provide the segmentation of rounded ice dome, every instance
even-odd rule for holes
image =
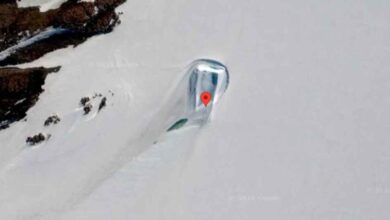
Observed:
[[[181,117],[172,125],[168,129],[168,131],[178,129],[186,125],[193,124],[201,125],[207,122],[214,106],[220,99],[228,87],[229,81],[229,74],[226,66],[219,62],[214,60],[205,59],[201,59],[193,62],[186,73],[181,85],[186,87],[186,92],[184,100],[185,106],[184,112],[183,112]]]
[[[229,82],[229,74],[227,68],[221,63],[215,60],[201,59],[193,62],[188,72],[189,76],[190,76],[189,81],[188,93],[190,109],[193,111],[201,111],[208,108],[212,108],[213,104],[217,103],[226,90]],[[209,104],[207,105],[204,104],[201,99],[201,94],[205,92],[211,93],[211,99]]]

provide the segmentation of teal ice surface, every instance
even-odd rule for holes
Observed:
[[[174,130],[179,129],[185,125],[187,123],[188,119],[186,118],[182,119],[181,119],[176,122],[167,130],[168,132]]]

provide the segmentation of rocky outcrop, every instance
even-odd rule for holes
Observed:
[[[6,128],[11,123],[25,117],[28,109],[35,104],[38,99],[40,93],[43,91],[42,86],[48,73],[59,71],[59,67],[53,68],[43,68],[43,67],[23,69],[5,67],[1,68],[3,66],[19,64],[33,61],[52,51],[72,45],[76,46],[83,42],[93,35],[110,33],[119,22],[119,17],[115,10],[115,8],[127,0],[99,0],[91,1],[69,0],[64,3],[58,8],[41,13],[38,7],[18,8],[15,0],[1,0],[0,3],[0,129]],[[51,30],[50,34],[46,33]]]
[[[51,115],[53,116],[49,116],[46,120],[45,119],[44,126],[50,126],[50,125],[59,123],[61,120],[59,116],[57,115]]]
[[[18,8],[14,1],[10,0],[5,2],[0,2],[0,52],[15,45],[22,41],[38,35],[50,27],[60,31],[54,33],[50,36],[33,43],[17,49],[8,55],[0,61],[0,66],[19,64],[32,61],[51,51],[73,45],[77,46],[93,35],[111,32],[116,24],[120,21],[115,9],[126,0],[96,0],[93,2],[83,2],[76,0],[69,0],[61,5],[58,9],[50,10],[46,12],[40,12],[38,7]]]
[[[42,142],[50,138],[50,134],[48,135],[42,134],[44,133],[40,133],[32,136],[27,137],[26,139],[26,143],[31,146],[33,146]]]
[[[38,99],[40,93],[43,91],[42,86],[48,73],[59,71],[60,67],[50,68],[40,68],[30,68],[26,69],[12,68],[1,68],[0,71],[0,129],[8,127],[9,124],[13,122],[21,119],[26,116],[26,112],[31,106],[35,104]]]

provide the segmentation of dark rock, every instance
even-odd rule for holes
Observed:
[[[98,97],[102,97],[102,94],[100,93],[95,93],[92,98],[94,99]]]
[[[26,142],[27,144],[31,145],[35,145],[44,141],[45,139],[46,141],[46,136],[44,134],[40,133],[39,134],[32,136],[27,137]]]
[[[0,51],[17,44],[21,39],[30,38],[38,34],[49,27],[52,27],[64,30],[49,37],[18,49],[4,59],[0,61],[0,66],[9,65],[13,65],[32,61],[39,58],[49,52],[72,45],[77,46],[93,35],[111,32],[118,23],[119,18],[114,9],[126,0],[97,0],[93,2],[82,2],[75,0],[69,0],[64,3],[57,9],[50,10],[46,12],[40,12],[38,7],[18,8],[14,1],[0,1]]]
[[[88,97],[83,97],[80,99],[80,103],[82,106],[86,106],[86,104],[90,102],[90,98]]]
[[[29,68],[25,69],[13,68],[0,68],[0,129],[7,127],[8,124],[19,120],[25,117],[28,109],[35,104],[38,99],[40,93],[43,91],[42,86],[48,73],[59,71],[60,67],[50,68],[45,68],[41,67],[39,68]]]
[[[2,4],[7,4],[16,5],[16,0],[2,0]]]
[[[45,54],[58,49],[67,47],[70,45],[77,46],[93,35],[108,33],[119,23],[119,16],[115,12],[116,7],[125,2],[125,0],[97,0],[93,2],[82,2],[78,0],[69,0],[64,3],[58,8],[41,13],[38,7],[17,8],[16,0],[0,0],[0,52],[6,49],[16,45],[22,40],[31,38],[38,35],[50,27],[60,30],[48,37],[16,49],[7,56],[0,60],[0,66],[13,65],[30,62],[41,57]],[[11,123],[25,117],[28,109],[35,104],[38,99],[39,94],[43,91],[41,87],[48,72],[55,72],[59,69],[31,68],[27,69],[7,68],[0,69],[0,70],[0,130],[7,127]],[[83,107],[86,114],[92,109],[92,106]],[[20,99],[25,99],[23,102],[17,103]]]
[[[35,43],[24,47],[12,53],[8,56],[2,60],[0,60],[0,66],[9,65],[14,65],[22,63],[30,62],[41,57],[46,54],[60,48],[64,48],[70,45],[76,46],[85,41],[88,37],[78,32],[62,31],[61,33],[53,35],[50,37],[40,41],[36,42]]]
[[[90,114],[89,113],[92,109],[93,106],[89,103],[85,105],[83,109],[84,111],[84,115]]]
[[[55,26],[57,26],[68,29],[72,29],[76,30],[78,29],[82,29],[82,26],[86,24],[93,16],[94,12],[94,4],[93,4],[86,2],[82,2],[78,3],[70,3],[62,5],[60,9],[57,13],[55,19],[54,17],[54,22]]]
[[[4,129],[8,128],[10,123],[8,122],[10,121],[4,120],[6,121],[1,121],[0,124],[0,130],[3,129]]]
[[[105,97],[103,97],[99,105],[98,111],[99,111],[106,106],[106,104],[107,98]]]
[[[56,124],[62,120],[58,117],[60,116],[55,115],[51,115],[53,116],[49,116],[46,120],[45,119],[44,126],[48,126],[52,124]]]

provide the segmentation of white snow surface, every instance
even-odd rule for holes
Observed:
[[[43,12],[47,11],[51,9],[55,9],[61,6],[61,4],[67,1],[68,0],[19,0],[17,1],[18,7],[32,7],[39,6],[41,12]]]
[[[78,47],[55,51],[32,63],[19,66],[50,66],[63,65],[61,71],[48,76],[38,103],[28,111],[27,122],[19,121],[0,133],[0,219],[213,219],[217,220],[254,219],[354,219],[387,220],[390,216],[390,136],[390,74],[390,22],[390,2],[381,0],[341,1],[281,1],[165,0],[157,1],[127,1],[117,10],[125,12],[121,17],[122,23],[110,34],[93,37]],[[189,64],[200,57],[219,60],[230,69],[230,86],[213,111],[210,122],[203,127],[191,126],[165,134],[166,123],[174,117],[175,100],[183,94],[175,90]],[[84,116],[78,102],[82,96],[92,95],[96,92],[107,96],[107,107],[98,113],[95,107],[90,115]],[[25,145],[25,138],[41,131],[52,135],[48,141],[32,147]],[[59,124],[43,128],[43,121],[54,112],[62,118]]]

